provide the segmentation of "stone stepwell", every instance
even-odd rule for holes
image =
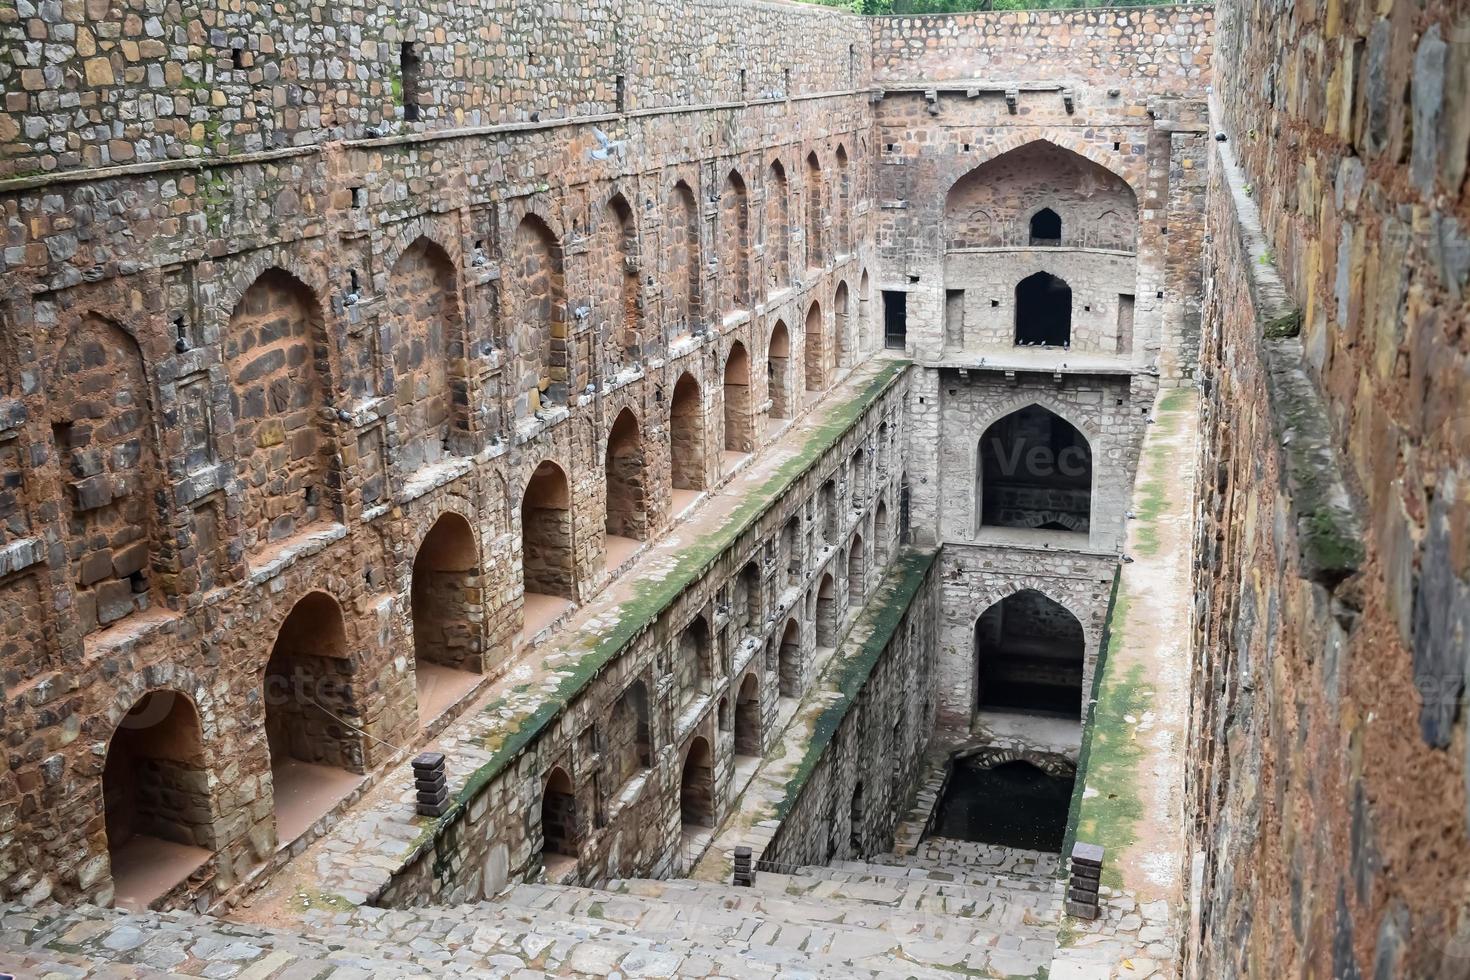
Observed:
[[[1061,910],[1061,885],[1044,870],[1056,857],[934,839],[924,844],[913,856],[760,873],[750,888],[692,879],[610,881],[605,889],[541,884],[515,884],[488,903],[400,910],[360,907],[347,911],[313,910],[292,930],[262,928],[184,912],[132,913],[92,906],[9,908],[0,913],[0,968],[24,977],[118,977],[173,976],[293,980],[412,976],[537,977],[543,976],[634,977],[1035,977],[1053,961]]]

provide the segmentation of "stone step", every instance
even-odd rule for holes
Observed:
[[[1053,879],[1013,876],[984,871],[973,871],[962,867],[942,868],[923,863],[909,863],[907,859],[889,857],[885,860],[876,857],[868,861],[834,861],[828,867],[872,876],[960,884],[983,888],[998,892],[1035,893],[1050,893],[1053,889]]]
[[[621,896],[597,890],[555,885],[520,885],[490,903],[406,910],[357,909],[349,912],[313,914],[305,927],[317,936],[345,938],[371,944],[397,943],[440,961],[471,951],[509,945],[536,958],[545,956],[576,974],[620,971],[633,974],[699,976],[717,972],[734,956],[753,975],[911,977],[921,980],[952,980],[951,965],[988,962],[989,950],[901,941],[891,935],[815,928],[718,913],[679,922],[648,919],[634,925],[605,914],[604,908]]]
[[[603,915],[632,923],[681,922],[721,915],[848,931],[857,928],[885,933],[903,941],[923,940],[957,945],[964,950],[988,950],[989,967],[1005,975],[1030,973],[1047,960],[1056,938],[1058,920],[1024,906],[1003,903],[956,903],[953,912],[904,908],[905,889],[885,888],[884,902],[844,897],[841,883],[826,881],[806,882],[796,878],[762,873],[752,888],[736,888],[716,883],[691,880],[628,880],[609,883],[609,889],[617,892],[617,901],[608,901],[600,910]],[[1033,965],[1019,970],[1023,960]]]
[[[796,870],[795,876],[840,882],[848,885],[875,884],[906,888],[911,899],[938,897],[971,902],[998,902],[1031,908],[1042,912],[1054,908],[1060,910],[1060,892],[1053,887],[1037,887],[1042,883],[1007,880],[983,884],[954,880],[952,876],[931,877],[924,869],[910,869],[899,866],[869,864],[853,862],[840,862],[831,866],[807,866]]]
[[[913,863],[922,866],[947,869],[957,865],[968,869],[1003,874],[1013,877],[1054,878],[1061,863],[1060,856],[1053,852],[1016,848],[938,837],[930,837],[921,842],[911,854],[898,857],[888,855],[878,859],[885,862],[898,864]]]

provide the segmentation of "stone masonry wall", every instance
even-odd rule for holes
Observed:
[[[1470,23],[1448,3],[1224,5],[1219,16],[1216,128],[1228,139],[1210,152],[1203,363],[1205,451],[1199,469],[1198,579],[1189,797],[1198,901],[1187,945],[1192,976],[1464,977],[1470,974],[1470,773],[1464,692],[1470,647],[1469,345],[1464,331],[1470,275],[1470,207],[1464,183],[1470,146]]]
[[[565,473],[569,505],[552,533],[570,559],[570,599],[583,602],[606,583],[606,441],[614,421],[628,409],[642,469],[640,528],[651,539],[673,526],[669,408],[678,378],[693,384],[699,487],[726,481],[724,367],[738,343],[750,358],[749,423],[756,451],[773,439],[767,354],[777,322],[785,325],[783,363],[803,363],[808,310],[818,303],[816,346],[848,352],[829,384],[871,350],[871,110],[865,97],[867,27],[852,16],[806,6],[690,2],[675,18],[664,8],[601,0],[572,7],[418,7],[409,18],[349,7],[255,10],[20,4],[0,14],[0,36],[17,55],[3,64],[0,203],[9,231],[0,259],[0,595],[5,729],[20,736],[0,777],[0,897],[111,898],[100,777],[108,738],[127,709],[149,690],[178,690],[199,707],[220,852],[194,885],[208,900],[233,892],[278,859],[261,678],[282,623],[303,597],[320,593],[345,623],[341,656],[312,665],[310,685],[342,675],[340,710],[365,733],[327,755],[373,778],[417,737],[411,575],[421,543],[444,516],[455,515],[480,578],[471,602],[420,606],[456,609],[465,621],[425,630],[486,683],[538,638],[523,631],[523,495],[543,464]],[[722,317],[719,263],[666,268],[665,201],[681,182],[690,198],[686,243],[705,259],[719,255],[721,211],[709,205],[733,170],[748,194],[749,308]],[[775,247],[803,256],[807,158],[819,161],[815,207],[826,216],[848,187],[851,230],[797,281],[776,284]],[[590,243],[614,215],[625,255],[612,263]],[[684,275],[692,308],[664,303],[670,276]],[[532,337],[519,317],[528,282],[539,305]],[[104,365],[117,387],[98,399],[93,379]],[[518,249],[518,229],[539,227],[538,248]],[[418,121],[400,118],[404,94],[416,98]],[[73,385],[51,383],[58,362]]]

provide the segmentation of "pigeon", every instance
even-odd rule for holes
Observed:
[[[594,126],[592,130],[594,137],[600,146],[589,149],[589,156],[595,160],[607,160],[614,156],[622,156],[626,146],[626,140],[613,141],[606,133]]]

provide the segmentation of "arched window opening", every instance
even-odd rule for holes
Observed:
[[[805,360],[804,367],[806,391],[819,391],[826,387],[827,379],[826,365],[828,356],[824,320],[820,306],[817,302],[813,302],[808,311],[805,323]]]
[[[750,359],[744,345],[737,341],[732,346],[725,365],[723,390],[724,398],[724,448],[727,453],[741,455],[753,452],[754,444],[750,406]]]
[[[720,698],[717,707],[716,717],[717,721],[717,729],[722,732],[731,731],[729,705],[729,700],[727,696]]]
[[[525,418],[542,409],[565,404],[570,387],[568,333],[565,318],[566,304],[562,249],[554,233],[538,216],[526,214],[513,234],[507,287],[510,297],[509,323],[510,385],[515,401],[515,418]]]
[[[838,500],[835,481],[829,479],[822,486],[819,492],[822,526],[823,541],[830,546],[836,546],[840,524],[840,518]]]
[[[875,511],[874,525],[875,556],[881,570],[887,566],[890,548],[890,542],[888,522],[888,513],[886,502],[880,501]]]
[[[366,768],[364,725],[356,700],[355,667],[350,654],[342,612],[335,599],[323,592],[310,592],[297,602],[280,626],[263,677],[265,731],[271,759],[277,838],[282,844],[294,840],[359,783]]]
[[[841,611],[832,575],[826,572],[820,580],[816,602],[816,643],[818,647],[831,648],[836,646]]]
[[[559,766],[552,770],[545,782],[541,804],[542,858],[548,879],[556,881],[576,867],[579,838],[577,824],[576,801],[571,780],[565,770]]]
[[[451,365],[462,360],[455,353],[462,350],[462,324],[456,267],[442,247],[422,236],[402,252],[389,274],[388,300],[393,332],[393,361],[395,404],[401,438],[399,456],[408,472],[439,461],[454,451],[451,434],[463,420],[457,417]]]
[[[231,381],[230,397],[238,470],[244,490],[241,506],[242,537],[248,550],[291,537],[318,521],[332,516],[334,493],[327,478],[334,447],[320,412],[327,390],[327,353],[325,328],[316,295],[304,283],[280,269],[269,269],[250,285],[231,314],[223,346]],[[117,383],[135,384],[132,374],[118,367]],[[362,373],[371,378],[375,367],[365,364]]]
[[[1064,280],[1045,272],[1038,272],[1022,280],[1015,288],[1015,345],[1020,346],[1036,346],[1069,347],[1072,316],[1072,291]]]
[[[835,152],[835,162],[837,173],[837,204],[835,218],[838,240],[838,247],[844,255],[851,251],[853,217],[851,207],[851,180],[848,156],[843,146],[839,145]]]
[[[105,831],[116,906],[139,911],[173,891],[208,861],[217,845],[214,823],[213,799],[198,713],[189,697],[174,691],[156,690],[141,697],[121,720],[108,745],[102,778]]]
[[[835,343],[836,351],[835,362],[838,367],[848,366],[852,361],[853,341],[851,335],[851,327],[849,313],[849,292],[846,282],[840,282],[834,292],[833,307]]]
[[[605,523],[607,568],[619,568],[637,549],[639,542],[646,539],[648,531],[647,520],[645,475],[645,457],[638,420],[631,408],[624,408],[617,416],[609,433],[605,459],[606,502]]]
[[[478,626],[482,619],[482,583],[478,550],[473,531],[465,518],[452,512],[441,515],[422,541],[413,563],[410,593],[418,712],[422,723],[431,722],[475,686],[479,672],[483,669],[481,637]]]
[[[677,647],[675,670],[675,685],[678,701],[682,705],[689,703],[697,696],[708,690],[712,673],[710,643],[710,628],[703,616],[697,616],[680,635]]]
[[[821,166],[815,153],[810,153],[806,160],[807,255],[809,268],[819,268],[825,263],[825,243],[823,239],[823,225],[824,199]]]
[[[1069,422],[1034,403],[995,421],[984,431],[977,455],[980,465],[977,493],[978,526],[1031,529],[1085,533],[1089,530],[1093,470],[1091,450],[1086,439]]]
[[[766,196],[766,246],[771,259],[770,268],[770,284],[773,290],[786,286],[790,280],[790,243],[791,231],[790,222],[789,185],[783,164],[778,160],[772,162],[768,172]]]
[[[608,753],[611,760],[613,784],[620,786],[639,772],[653,766],[653,751],[647,686],[641,678],[632,682],[615,703],[610,714],[610,721],[607,729]]]
[[[705,443],[701,391],[698,383],[689,373],[683,373],[676,384],[671,402],[670,429],[670,469],[672,481],[674,514],[678,514],[691,505],[706,485]]]
[[[862,780],[858,780],[854,786],[850,801],[849,814],[849,857],[862,857],[866,853],[863,843],[864,835],[863,831],[865,813],[863,792],[864,785]]]
[[[848,558],[848,567],[847,572],[850,604],[858,605],[863,602],[866,590],[865,581],[866,572],[865,547],[862,535],[854,535]]]
[[[1085,641],[1082,625],[1070,611],[1039,591],[1026,589],[1007,596],[984,611],[975,625],[976,686],[975,709],[1004,709],[1077,718],[1081,713]]]
[[[598,226],[594,256],[601,266],[594,306],[604,324],[603,334],[608,337],[619,364],[632,364],[642,356],[643,315],[638,257],[636,223],[632,209],[622,194],[613,194],[603,212]]]
[[[152,492],[159,480],[150,393],[142,353],[134,339],[117,324],[91,314],[76,323],[59,349],[47,387],[52,430],[62,483],[58,497],[66,531],[64,542],[76,599],[72,609],[84,634],[96,631],[148,607],[153,584],[153,533],[158,520]],[[273,525],[260,510],[265,493],[260,486],[246,482],[246,515],[267,538],[273,526],[282,531],[295,528],[296,506],[286,507]],[[262,471],[288,454],[283,446],[270,453],[250,454],[253,465],[240,464],[243,471],[261,481]],[[295,465],[312,487],[319,460],[314,451]],[[314,422],[306,411],[302,444],[315,451]],[[311,391],[287,393],[310,404]],[[299,497],[293,501],[304,514],[308,508]],[[260,405],[251,409],[266,412],[263,389]],[[202,460],[209,459],[207,433]],[[237,425],[255,431],[243,418]],[[22,488],[6,486],[7,496]],[[236,406],[237,419],[245,406]]]
[[[799,625],[795,619],[790,619],[785,626],[778,649],[778,686],[779,696],[789,698],[800,697],[802,690],[801,676],[802,669]]]
[[[790,345],[789,332],[784,322],[778,320],[772,332],[768,348],[768,385],[770,404],[769,416],[773,420],[789,420],[792,416],[792,402],[790,382],[789,349]]]
[[[524,637],[529,639],[568,609],[576,597],[574,573],[573,526],[570,487],[564,471],[554,462],[547,460],[540,463],[527,484],[521,507],[521,551],[524,594]]]
[[[698,215],[694,194],[682,179],[673,186],[665,205],[664,239],[667,290],[666,299],[666,318],[669,324],[670,340],[692,334],[698,326],[700,317],[700,286],[701,266]]]
[[[680,789],[680,802],[681,820],[686,831],[703,827],[714,827],[715,802],[712,753],[708,741],[702,736],[696,736],[690,744],[682,771]]]
[[[1030,245],[1061,245],[1062,231],[1062,224],[1060,216],[1050,208],[1042,208],[1030,217]]]
[[[871,284],[868,272],[864,270],[860,278],[858,290],[858,335],[857,346],[858,350],[865,352],[873,348],[872,328],[871,329],[872,309]]]
[[[722,312],[727,314],[750,307],[749,284],[749,217],[746,188],[743,180],[737,172],[731,171],[725,179],[720,198],[720,254],[721,278],[726,287]]]
[[[744,566],[736,580],[734,598],[732,604],[732,613],[735,618],[737,636],[746,632],[758,632],[762,623],[763,609],[761,579],[759,568],[755,562],[749,562]]]
[[[735,715],[735,753],[737,758],[758,758],[762,750],[762,729],[759,696],[759,681],[754,673],[747,673],[742,681],[736,698]]]
[[[780,538],[780,564],[785,570],[787,587],[797,586],[801,581],[803,564],[799,538],[799,527],[797,518],[793,515],[783,526]]]

